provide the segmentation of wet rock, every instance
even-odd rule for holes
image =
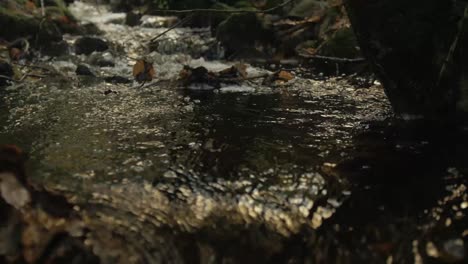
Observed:
[[[86,76],[95,76],[93,72],[91,71],[89,67],[83,64],[79,64],[76,69],[75,73],[77,74],[75,75]]]
[[[30,202],[31,197],[28,191],[17,179],[15,175],[10,172],[2,172],[0,175],[0,195],[3,200],[7,203],[17,209],[20,209]]]
[[[0,34],[4,39],[11,40],[17,39],[23,37],[28,37],[33,36],[37,39],[39,44],[45,44],[51,41],[57,41],[62,39],[62,35],[53,21],[46,20],[42,21],[42,20],[29,14],[26,10],[15,10],[6,5],[4,6],[0,6]]]
[[[142,16],[140,13],[131,11],[133,12],[127,12],[125,19],[125,24],[132,27],[140,25],[141,23],[140,18],[141,20]]]
[[[109,89],[105,91],[102,93],[105,95],[113,94],[117,94],[119,92]]]
[[[53,42],[48,45],[47,46],[42,48],[41,51],[42,54],[47,56],[56,57],[67,55],[70,53],[70,48],[69,44],[65,41],[61,41],[57,42]]]
[[[361,56],[356,38],[351,28],[343,28],[336,31],[328,40],[323,43],[319,53],[321,55],[333,57],[346,58],[355,58]]]
[[[14,75],[13,67],[8,63],[3,61],[0,61],[0,86],[3,86],[8,85],[9,79],[7,78],[12,78]]]
[[[174,16],[167,17],[153,16],[144,15],[146,16],[141,17],[141,25],[144,27],[155,28],[166,27],[170,27],[177,23],[180,20],[176,17]]]
[[[131,82],[133,81],[128,78],[120,76],[114,75],[115,76],[110,76],[104,77],[104,81],[108,83],[119,84],[126,84],[133,83]]]
[[[88,55],[96,51],[104,51],[108,49],[109,47],[106,41],[103,40],[99,38],[93,37],[83,37],[76,40],[75,45],[75,53],[79,55],[79,54],[83,54]]]
[[[308,0],[301,0],[294,6],[288,14],[288,16],[293,17],[298,17],[303,18],[315,16],[321,13],[324,13],[328,7],[328,2],[326,1]]]
[[[100,35],[104,33],[93,23],[86,23],[82,25],[80,29],[82,34],[85,35]]]
[[[114,67],[115,65],[114,59],[112,55],[108,52],[104,52],[106,53],[95,53],[91,54],[88,61],[89,61],[89,64],[101,67]]]
[[[218,26],[216,34],[218,39],[226,49],[226,56],[247,57],[258,56],[262,57],[266,55],[262,50],[262,48],[274,42],[274,33],[270,28],[266,28],[259,15],[250,13],[244,14],[236,14],[232,15]]]

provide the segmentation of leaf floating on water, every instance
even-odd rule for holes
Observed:
[[[280,70],[270,75],[265,78],[262,84],[265,85],[276,85],[285,83],[294,79],[295,78],[293,74],[287,71],[283,70]]]
[[[153,64],[144,60],[138,60],[133,67],[133,75],[136,81],[140,83],[147,82],[151,81],[155,76],[155,71],[153,67]]]
[[[285,81],[289,81],[295,78],[294,77],[290,72],[289,72],[282,70],[277,74],[278,76],[278,80],[281,80],[287,82]]]

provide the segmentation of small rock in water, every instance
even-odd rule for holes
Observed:
[[[53,42],[51,43],[41,50],[41,52],[42,54],[47,56],[56,57],[60,56],[67,55],[70,53],[70,48],[67,42],[65,41],[61,41],[57,42]]]
[[[0,86],[4,86],[8,84],[8,79],[1,76],[6,76],[4,77],[12,78],[14,74],[13,68],[9,63],[0,60],[0,81]]]
[[[121,76],[114,75],[116,76],[112,76],[104,77],[105,82],[109,83],[118,84],[127,84],[133,82],[129,79]]]
[[[85,65],[81,64],[79,64],[76,69],[75,73],[77,74],[75,75],[88,76],[95,76],[93,72]]]
[[[100,35],[104,33],[93,23],[86,23],[82,25],[81,28],[82,33],[88,35]]]
[[[173,16],[168,17],[152,16],[146,15],[140,18],[142,27],[155,28],[166,27],[170,27],[177,23],[179,20],[177,17]]]
[[[93,65],[101,67],[114,67],[115,65],[114,59],[112,55],[108,52],[104,52],[106,53],[93,53],[89,58],[89,62],[92,66]]]
[[[32,200],[28,191],[18,180],[15,175],[9,172],[2,172],[0,175],[0,195],[2,199],[6,202],[11,205],[17,209],[20,209]]]
[[[113,90],[109,89],[103,92],[105,96],[106,95],[113,94],[117,94],[117,92]]]
[[[142,16],[140,13],[134,12],[129,12],[126,14],[125,23],[125,24],[132,27],[137,26],[141,24],[141,20],[140,20]]]
[[[108,49],[109,47],[107,43],[103,40],[99,38],[93,37],[84,37],[77,39],[75,43],[75,53],[79,55],[79,54],[83,54],[88,55],[96,51],[104,51]]]

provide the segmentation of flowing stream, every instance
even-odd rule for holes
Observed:
[[[289,68],[297,77],[288,83],[273,87],[256,84],[228,85],[216,90],[204,90],[199,87],[184,87],[170,80],[176,79],[183,65],[202,66],[212,70],[222,70],[234,63],[217,60],[209,29],[176,28],[161,38],[155,52],[145,50],[148,39],[167,29],[153,26],[157,18],[149,19],[148,26],[127,27],[123,24],[124,14],[115,14],[78,2],[71,9],[80,20],[96,23],[112,46],[109,51],[88,56],[70,55],[52,59],[43,58],[44,63],[56,68],[62,75],[23,85],[10,87],[1,92],[0,143],[17,144],[29,153],[28,170],[33,181],[52,192],[63,194],[76,206],[75,211],[86,218],[90,231],[87,240],[95,252],[105,251],[108,263],[344,263],[366,261],[377,263],[419,263],[424,260],[465,261],[468,230],[466,217],[468,205],[466,186],[468,143],[465,130],[456,128],[441,128],[395,120],[381,87],[377,85],[367,88],[356,87],[339,78],[318,80],[307,77],[316,74],[299,65]],[[76,76],[74,72],[78,63],[90,63],[98,57],[114,61],[114,67],[91,66],[98,75],[131,77],[133,59],[142,56],[154,62],[158,83],[141,87],[135,84],[111,84],[89,77]],[[249,65],[248,74],[254,76],[282,66],[257,67]],[[67,36],[67,41],[73,43],[75,37]]]

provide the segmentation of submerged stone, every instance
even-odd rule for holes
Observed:
[[[104,81],[108,83],[119,84],[127,84],[132,82],[131,80],[125,77],[114,75],[116,76],[112,76],[104,77]]]
[[[93,72],[89,69],[89,67],[83,64],[79,64],[76,69],[75,73],[78,75],[85,76],[95,76]]]
[[[70,47],[68,43],[65,41],[61,41],[57,42],[53,42],[51,43],[47,46],[41,49],[41,52],[43,55],[55,57],[61,56],[68,55],[70,51]]]
[[[83,37],[76,40],[75,45],[75,53],[79,55],[79,54],[83,54],[88,55],[96,51],[104,51],[108,49],[109,48],[107,42],[99,38],[93,37]]]

